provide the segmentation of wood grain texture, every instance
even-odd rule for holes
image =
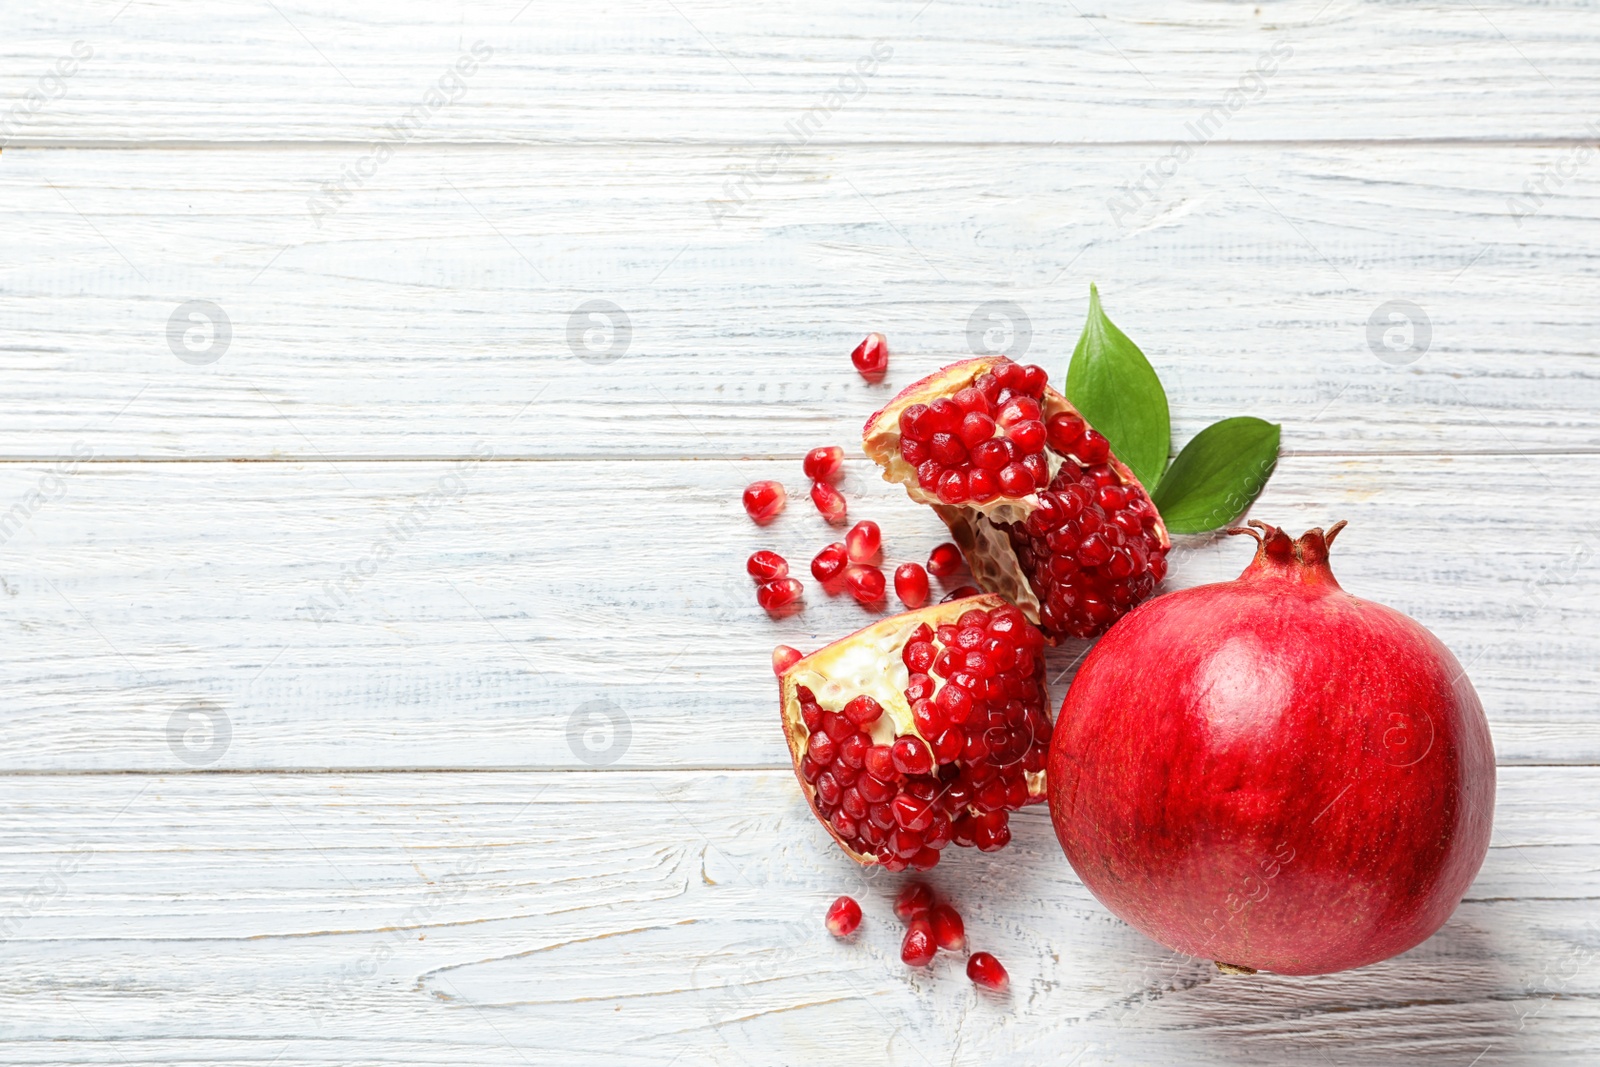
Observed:
[[[1197,153],[1138,215],[1114,219],[1106,202],[1161,157],[1155,148],[1037,148],[976,157],[967,148],[873,148],[805,153],[739,215],[715,220],[705,204],[751,157],[735,148],[408,149],[318,227],[305,207],[318,182],[358,158],[342,148],[247,151],[6,151],[0,173],[0,222],[9,237],[0,284],[0,456],[54,456],[85,440],[107,457],[451,457],[489,426],[501,457],[795,455],[826,440],[850,441],[892,390],[973,349],[968,330],[979,315],[979,344],[1014,344],[1019,334],[979,310],[993,300],[1015,304],[1032,330],[1025,355],[1061,376],[1085,315],[1088,282],[1097,278],[1110,313],[1149,353],[1172,395],[1177,444],[1217,419],[1248,413],[1282,422],[1288,452],[1526,452],[1600,449],[1600,362],[1595,345],[1596,250],[1600,248],[1600,165],[1556,148],[1212,147]],[[213,344],[214,334],[172,316],[191,300],[215,301],[231,320],[232,338],[218,361],[197,366],[178,357]],[[849,369],[847,351],[870,329],[885,331],[895,351],[890,382],[870,388]],[[1507,198],[1555,167],[1572,171],[1526,218],[1508,214]],[[610,300],[629,316],[628,339],[575,310],[590,300]],[[1369,324],[1394,299],[1417,305],[1414,327]]]
[[[0,465],[0,501],[25,502],[37,487],[49,497],[0,549],[7,713],[0,721],[0,768],[16,770],[422,768],[745,767],[786,765],[768,656],[775,642],[813,649],[876,618],[845,596],[831,601],[807,573],[810,556],[841,532],[826,525],[804,495],[797,462],[643,461],[629,464],[467,462],[463,463],[81,464],[62,475],[21,464]],[[1600,480],[1600,456],[1539,456],[1523,480],[1503,480],[1500,457],[1296,457],[1285,460],[1253,513],[1298,530],[1346,518],[1334,565],[1347,588],[1416,616],[1455,650],[1483,697],[1502,761],[1585,762],[1600,759],[1600,729],[1592,713],[1600,660],[1591,603],[1600,502],[1586,494],[1553,511],[1550,497]],[[872,517],[883,529],[887,565],[919,558],[948,535],[931,511],[911,502],[863,460],[851,463],[844,487],[855,519]],[[757,607],[743,561],[758,546],[780,549],[807,586],[805,611],[776,623]],[[1236,577],[1249,557],[1247,543],[1189,538],[1171,560],[1174,586]],[[743,485],[762,476],[783,479],[796,495],[775,525],[755,528],[738,503]],[[1053,693],[1058,701],[1085,644],[1072,642],[1053,653]],[[215,755],[203,717],[225,715],[232,736]]]
[[[544,144],[628,140],[772,142],[806,109],[820,107],[877,41],[893,52],[813,135],[831,142],[937,141],[1066,143],[1184,138],[1186,124],[1243,91],[1218,136],[1232,139],[1523,138],[1584,136],[1600,85],[1592,59],[1600,34],[1600,13],[1580,0],[1454,4],[1303,0],[1265,5],[1183,2],[1143,4],[899,0],[870,6],[833,0],[791,8],[702,0],[646,1],[365,0],[332,10],[305,0],[131,0],[67,0],[44,9],[11,8],[0,25],[0,99],[21,96],[81,39],[95,51],[60,95],[18,129],[28,142],[361,141],[382,137],[476,41],[494,54],[413,136],[427,140]],[[1274,46],[1289,52],[1260,83],[1248,79]]]
[[[1106,914],[1071,873],[1039,807],[1023,813],[1005,861],[965,851],[934,871],[935,886],[962,906],[971,943],[995,952],[1010,969],[1014,990],[1004,999],[977,996],[952,956],[913,976],[898,962],[898,926],[888,907],[897,879],[874,879],[851,867],[805,811],[790,772],[0,777],[0,899],[8,935],[0,972],[7,1062],[154,1063],[815,1063],[870,1055],[876,1062],[978,1064],[990,1062],[1364,1064],[1397,1060],[1457,1067],[1479,1056],[1511,1064],[1590,1062],[1600,983],[1600,935],[1589,904],[1600,859],[1600,772],[1593,768],[1511,768],[1502,773],[1495,840],[1478,882],[1442,932],[1410,953],[1367,969],[1320,978],[1222,977],[1208,961],[1173,956]],[[820,924],[827,901],[847,890],[862,900],[867,920],[852,944],[833,941]]]

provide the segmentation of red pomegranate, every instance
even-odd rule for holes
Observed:
[[[853,860],[895,871],[932,868],[950,843],[994,852],[1010,842],[1009,812],[1044,800],[1043,770],[1050,739],[1041,633],[1015,608],[994,595],[983,595],[889,617],[789,664],[779,674],[782,725],[802,789],[814,813]]]
[[[1166,573],[1168,534],[1154,505],[1131,471],[1111,455],[1109,445],[1047,381],[1046,371],[997,356],[958,361],[908,387],[869,420],[863,432],[864,451],[882,467],[885,480],[902,484],[913,499],[931,506],[950,528],[981,586],[1015,603],[1051,639],[1094,636],[1150,594]]]
[[[1087,657],[1062,706],[1048,763],[1049,802],[1055,830],[1075,871],[1108,909],[1167,947],[1234,967],[1298,975],[1327,973],[1374,963],[1413,947],[1441,928],[1485,858],[1491,831],[1495,777],[1491,739],[1479,700],[1455,658],[1427,629],[1393,609],[1346,594],[1328,569],[1328,546],[1344,523],[1293,539],[1281,530],[1252,522],[1260,546],[1239,580],[1183,590],[1149,601],[1118,622]]]

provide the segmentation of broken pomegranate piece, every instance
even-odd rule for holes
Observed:
[[[885,480],[902,484],[913,499],[932,506],[952,532],[980,586],[1017,604],[1052,639],[1094,636],[1151,594],[1164,576],[1170,540],[1156,508],[1131,471],[1112,456],[1105,438],[1088,426],[1062,395],[1049,387],[1045,371],[998,356],[959,361],[909,387],[867,422],[863,435],[865,452],[882,467]]]
[[[1042,652],[1045,637],[1016,608],[995,595],[981,595],[887,618],[794,662],[779,677],[783,728],[802,789],[814,813],[853,860],[893,871],[930,869],[950,843],[994,851],[1009,841],[1008,813],[1044,799],[1043,769],[1051,736]]]

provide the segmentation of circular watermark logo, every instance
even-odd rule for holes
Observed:
[[[596,365],[606,365],[622,358],[626,353],[631,343],[632,330],[630,318],[620,306],[610,300],[592,299],[580,305],[569,315],[567,330],[568,345],[575,356],[585,362]]]
[[[584,703],[574,710],[568,721],[566,734],[569,748],[577,759],[591,766],[608,766],[618,761],[627,751],[631,743],[632,730],[630,717],[612,701],[605,699],[595,699]]]
[[[1021,307],[1013,301],[988,301],[976,307],[969,318],[967,333],[970,350],[976,355],[1003,355],[1013,360],[1020,360],[1030,348],[1032,335],[1031,321]]]
[[[1377,358],[1392,365],[1403,366],[1414,362],[1427,352],[1431,343],[1431,321],[1425,310],[1411,300],[1391,299],[1377,306],[1367,320],[1367,340],[1369,348]]]
[[[1419,762],[1428,755],[1434,745],[1435,729],[1431,717],[1424,709],[1406,710],[1389,710],[1369,727],[1369,750],[1384,762],[1396,767],[1409,767]]]
[[[223,308],[215,302],[204,300],[191,300],[177,306],[168,319],[167,336],[169,347],[175,356],[192,365],[202,366],[216,362],[228,351],[232,337],[231,320]]]
[[[208,766],[220,759],[230,747],[232,732],[231,719],[219,708],[199,702],[189,704],[174,710],[167,723],[166,734],[169,748],[179,760],[192,766]]]

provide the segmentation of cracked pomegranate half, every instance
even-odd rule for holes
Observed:
[[[1165,574],[1170,540],[1159,513],[1132,471],[1111,455],[1106,439],[1090,427],[1062,395],[1049,387],[1044,369],[996,356],[959,361],[908,387],[868,421],[862,435],[865,453],[882,467],[885,480],[902,484],[913,499],[932,507],[951,530],[981,587],[1016,604],[1054,642],[1062,637],[1094,637],[1153,592]]]
[[[996,595],[985,594],[886,618],[791,664],[779,674],[782,725],[800,785],[814,813],[852,860],[894,871],[932,868],[950,843],[993,852],[1009,843],[1008,813],[1045,799],[1044,767],[1051,734],[1042,652],[1045,638],[1015,607]]]

